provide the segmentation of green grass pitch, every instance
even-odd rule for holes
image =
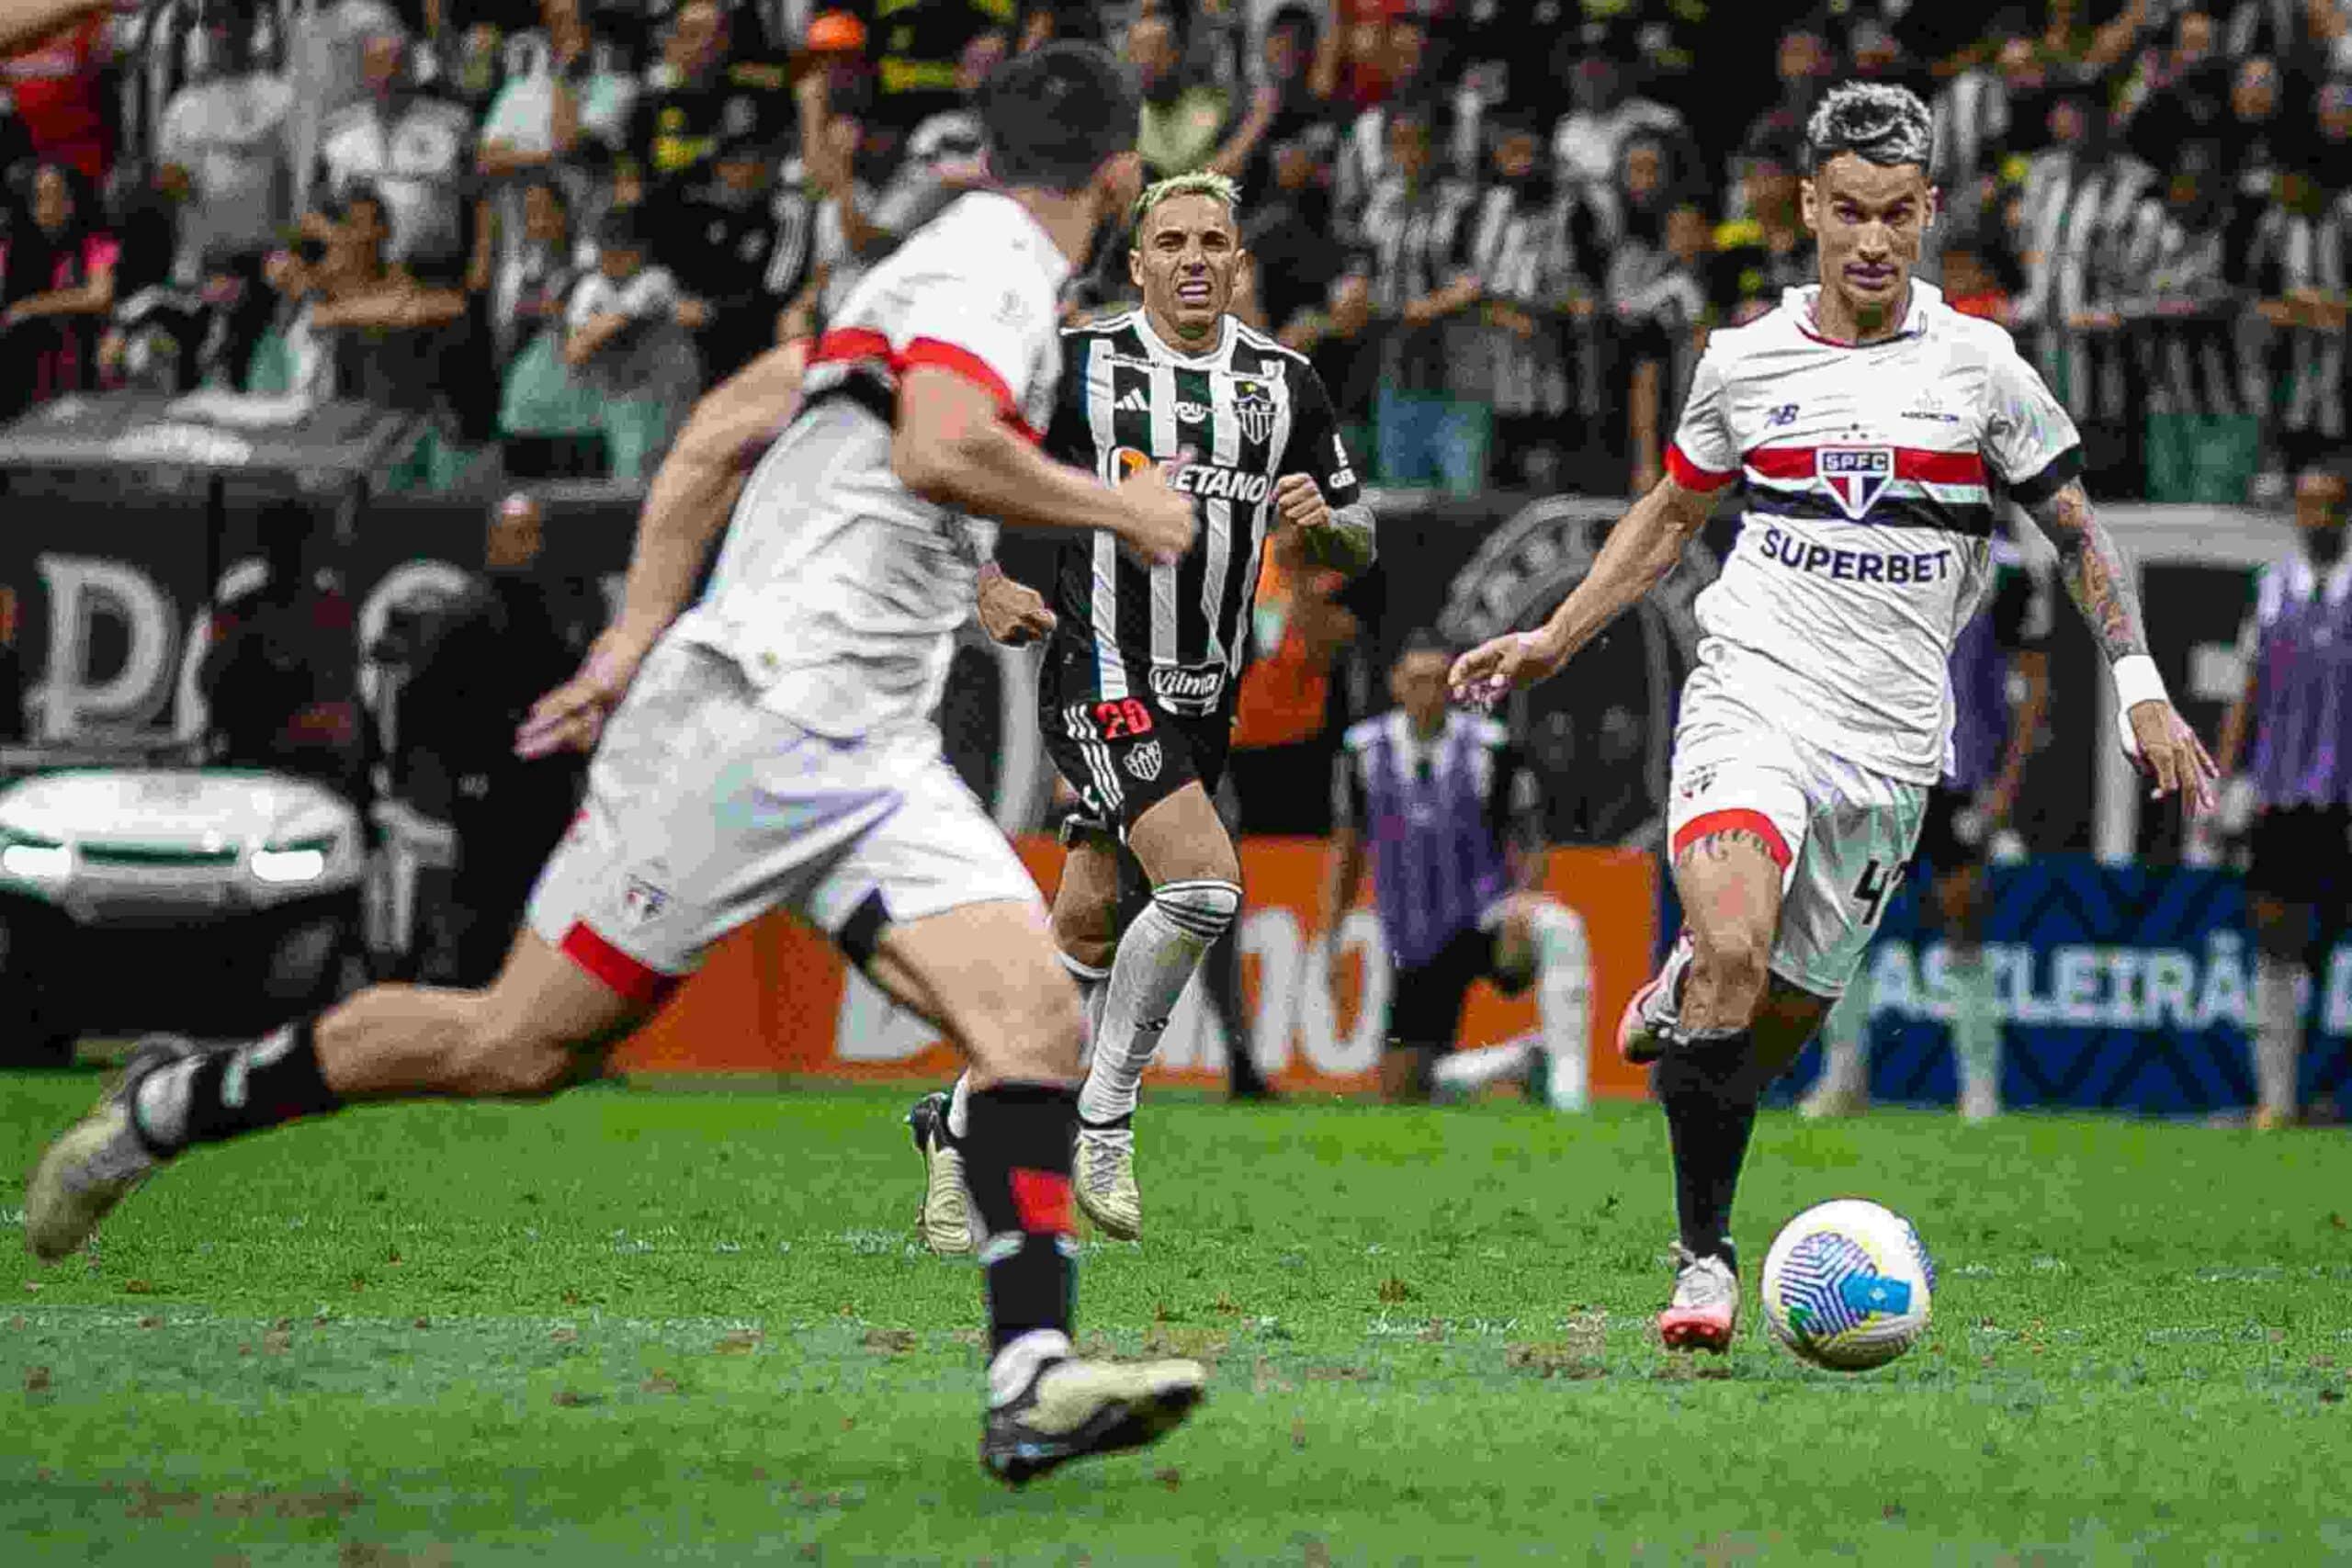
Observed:
[[[1739,1211],[1749,1282],[1776,1224],[1816,1199],[1865,1193],[1914,1217],[1942,1270],[1932,1334],[1906,1360],[1860,1378],[1804,1370],[1766,1341],[1751,1310],[1736,1352],[1718,1362],[1667,1357],[1649,1337],[1669,1231],[1662,1128],[1646,1106],[1565,1120],[1507,1102],[1422,1112],[1303,1102],[1257,1110],[1156,1096],[1141,1121],[1147,1241],[1085,1249],[1081,1337],[1212,1362],[1211,1401],[1164,1446],[1006,1493],[978,1470],[978,1273],[922,1254],[910,1233],[919,1179],[897,1092],[663,1093],[598,1087],[547,1105],[375,1108],[203,1155],[163,1174],[113,1219],[95,1257],[0,1275],[0,1535],[8,1562],[406,1562],[821,1560],[1371,1562],[1428,1561],[2312,1562],[2352,1556],[2352,1145],[2325,1130],[2275,1134],[2021,1115],[1985,1128],[1906,1111],[1828,1126],[1767,1115]],[[85,1073],[7,1078],[0,1149],[18,1170],[96,1089]]]

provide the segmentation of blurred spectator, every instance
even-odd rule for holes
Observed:
[[[216,252],[207,256],[194,285],[156,282],[129,296],[117,310],[99,348],[99,366],[107,381],[179,394],[205,385],[246,391],[252,359],[269,321],[274,302],[263,276],[259,252]]]
[[[2047,84],[2046,69],[2032,39],[2011,35],[2001,44],[1994,63],[1966,70],[1934,99],[1935,132],[1932,164],[1944,197],[1938,223],[1947,229],[1973,230],[1984,217],[1981,178],[1994,168],[2015,131],[2029,126],[2039,135],[2041,114],[2038,97]]]
[[[1303,344],[1300,318],[1317,310],[1325,301],[1331,284],[1344,269],[1344,259],[1332,239],[1330,197],[1310,140],[1294,140],[1275,144],[1272,160],[1272,188],[1243,207],[1244,243],[1250,259],[1244,280],[1263,327],[1295,347]]]
[[[653,187],[703,175],[722,138],[759,132],[767,118],[782,111],[768,102],[774,95],[764,86],[740,85],[729,74],[732,62],[728,22],[716,0],[687,0],[678,7],[663,40],[661,59],[646,73],[645,87],[637,99],[627,141]]]
[[[2281,170],[2275,176],[2276,188],[2248,243],[2245,269],[2259,326],[2248,323],[2248,378],[2274,422],[2272,459],[2284,470],[2298,468],[2338,447],[2346,435],[2346,363],[2347,212],[2342,203],[2330,204],[2327,190],[2304,170]]]
[[[1804,227],[1801,207],[1801,143],[1768,141],[1749,146],[1741,160],[1740,205],[1743,215],[1717,226],[1713,239],[1714,287],[1710,290],[1712,301],[1724,325],[1741,326],[1780,305],[1784,291],[1817,281],[1817,256],[1811,233]]]
[[[1553,136],[1553,152],[1559,176],[1589,199],[1597,197],[1604,200],[1618,182],[1625,142],[1636,133],[1668,139],[1682,134],[1682,117],[1666,106],[1631,93],[1622,62],[1604,54],[1591,52],[1576,61],[1566,82],[1571,108],[1559,121]]]
[[[895,133],[906,133],[932,115],[956,107],[963,94],[958,78],[966,50],[977,36],[1003,28],[1012,9],[1006,0],[900,0],[876,7],[867,51],[878,72],[875,122]]]
[[[1810,21],[1792,28],[1781,38],[1774,62],[1779,88],[1774,101],[1750,123],[1741,140],[1743,145],[1755,145],[1769,141],[1784,141],[1804,137],[1815,102],[1835,74],[1837,61],[1826,35]]]
[[[1336,196],[1341,223],[1358,224],[1393,167],[1391,130],[1396,112],[1411,112],[1424,118],[1438,172],[1448,176],[1473,174],[1478,164],[1475,125],[1465,127],[1447,89],[1432,73],[1427,27],[1412,14],[1399,14],[1384,24],[1380,32],[1385,72],[1384,90],[1359,109],[1348,124],[1338,152]]]
[[[111,17],[103,11],[81,18],[0,62],[0,84],[12,98],[14,115],[28,133],[34,152],[43,161],[69,167],[94,184],[105,178],[114,153],[106,95],[111,62]]]
[[[363,740],[359,720],[355,607],[322,561],[324,528],[299,502],[280,501],[266,505],[254,525],[262,563],[259,575],[226,591],[213,614],[196,682],[209,715],[209,759],[218,765],[283,770],[310,776],[355,795],[364,775]]]
[[[602,440],[594,393],[573,377],[561,354],[564,314],[581,270],[568,202],[559,186],[545,178],[525,182],[519,203],[522,219],[519,230],[503,241],[489,288],[489,319],[503,371],[498,427],[503,439],[508,473],[527,478],[583,477],[601,466]]]
[[[385,0],[324,0],[313,9],[298,15],[290,29],[288,74],[295,93],[289,124],[290,155],[296,177],[294,202],[297,209],[308,209],[320,202],[310,188],[318,171],[319,149],[325,121],[369,95],[368,55],[371,39],[406,36],[398,14]]]
[[[615,211],[599,228],[596,269],[578,279],[567,306],[562,358],[579,381],[596,393],[613,476],[628,481],[649,479],[655,461],[692,401],[701,378],[690,334],[708,319],[702,302],[686,298],[667,268],[648,263],[649,243],[641,218],[634,212]]]
[[[775,162],[766,145],[747,137],[725,144],[716,159],[714,178],[662,214],[662,232],[670,238],[658,251],[686,292],[709,306],[708,321],[699,334],[707,379],[717,382],[787,336],[808,335],[814,324],[814,295],[803,302],[797,328],[788,332],[782,318],[811,283],[815,209],[807,191],[797,185],[778,188],[771,179]]]
[[[1226,92],[1212,83],[1187,79],[1182,41],[1172,18],[1163,14],[1146,14],[1130,28],[1125,44],[1125,56],[1139,80],[1143,99],[1142,119],[1136,147],[1147,166],[1147,177],[1155,179],[1204,168],[1216,152],[1228,127],[1229,100]],[[1257,127],[1262,135],[1263,118]]]
[[[155,155],[165,166],[184,171],[189,197],[179,225],[174,271],[183,278],[192,276],[198,258],[220,249],[259,251],[273,242],[291,214],[293,175],[287,139],[294,96],[292,87],[254,55],[249,29],[226,25],[225,20],[206,29],[208,69],[173,96],[162,116]]]
[[[114,270],[119,252],[115,239],[100,226],[84,177],[65,164],[43,162],[33,180],[28,222],[18,223],[0,254],[0,341],[5,344],[10,400],[17,408],[87,386],[93,369],[98,331],[114,307]]]
[[[1424,105],[1398,105],[1387,118],[1389,172],[1372,198],[1363,224],[1372,309],[1382,324],[1380,388],[1375,406],[1379,465],[1384,483],[1443,486],[1457,494],[1474,494],[1484,482],[1487,411],[1456,396],[1456,320],[1478,302],[1483,290],[1470,254],[1473,192],[1461,182],[1444,177],[1436,167],[1430,112]]]
[[[467,206],[463,178],[473,164],[471,126],[462,107],[426,91],[413,81],[408,46],[400,35],[378,29],[365,39],[362,52],[364,96],[327,118],[322,130],[316,188],[339,200],[364,185],[379,196],[390,224],[389,257],[403,263],[452,263],[465,254]]]
[[[1625,149],[1627,232],[1610,261],[1606,285],[1607,306],[1624,349],[1630,489],[1638,496],[1655,486],[1662,473],[1663,446],[1701,350],[1708,293],[1705,268],[1712,231],[1702,210],[1687,202],[1668,205],[1668,192],[1652,184],[1651,163],[1663,154],[1652,142],[1637,141]]]
[[[461,923],[454,985],[483,985],[497,973],[514,939],[537,874],[569,826],[577,807],[585,760],[571,752],[525,761],[514,755],[514,734],[537,697],[571,674],[600,616],[582,588],[554,580],[544,570],[541,508],[531,497],[507,497],[493,513],[486,535],[484,572],[435,620],[401,693],[397,734],[419,763],[409,774],[421,782],[420,809],[438,805],[458,835],[461,859],[450,893]]]
[[[1548,165],[1532,117],[1506,112],[1491,124],[1495,139],[1490,175],[1472,219],[1471,257],[1484,291],[1475,347],[1477,369],[1487,378],[1486,396],[1493,410],[1501,482],[1524,488],[1551,490],[1561,479],[1561,437],[1571,394],[1567,321],[1571,313],[1590,316],[1597,288],[1588,266],[1590,221],[1581,205],[1562,192]]]
[[[616,43],[594,35],[582,17],[580,0],[541,0],[539,28],[510,37],[503,48],[504,82],[482,123],[480,164],[483,173],[496,177],[543,167],[571,155],[582,137],[594,138],[615,151],[625,145],[638,86]]]
[[[1299,145],[1311,164],[1329,166],[1334,164],[1340,131],[1329,103],[1316,94],[1311,73],[1321,28],[1316,9],[1295,1],[1278,6],[1267,21],[1260,58],[1259,88],[1272,90],[1274,108],[1267,128],[1239,173],[1246,209],[1256,206],[1277,183],[1274,164],[1278,148]]]

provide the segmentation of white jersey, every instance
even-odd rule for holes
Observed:
[[[1070,264],[1023,208],[1001,194],[966,195],[858,284],[817,346],[803,384],[804,409],[749,476],[705,597],[679,621],[674,636],[729,656],[759,692],[759,705],[817,734],[845,739],[928,724],[944,687],[956,628],[970,615],[979,567],[992,556],[998,525],[923,501],[904,488],[890,465],[898,376],[910,367],[945,367],[990,391],[1007,421],[1035,441],[1049,423],[1060,369],[1057,304]]]
[[[1987,584],[1996,483],[2027,504],[2052,493],[2079,471],[2078,436],[2071,421],[1999,326],[1951,310],[1934,287],[1915,280],[1908,315],[1896,337],[1859,346],[1831,342],[1811,330],[1815,288],[1787,290],[1780,308],[1746,327],[1716,331],[1701,360],[1667,467],[1679,485],[1706,491],[1744,478],[1747,499],[1739,538],[1719,579],[1696,602],[1703,636],[1693,686],[1705,682],[1832,754],[1906,781],[1932,784],[1945,771],[1954,717],[1947,660]]]

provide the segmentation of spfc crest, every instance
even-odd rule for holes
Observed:
[[[627,923],[633,927],[642,926],[661,915],[670,902],[668,893],[641,877],[630,876],[622,897],[622,915]]]
[[[1826,446],[1816,449],[1816,475],[1849,518],[1860,521],[1894,477],[1894,448],[1883,446]]]
[[[1142,742],[1128,749],[1124,757],[1124,767],[1138,781],[1148,783],[1158,778],[1161,770],[1162,757],[1160,743],[1156,739]]]
[[[1234,411],[1244,433],[1250,440],[1263,444],[1271,441],[1277,411],[1275,403],[1260,383],[1244,383],[1238,388]]]

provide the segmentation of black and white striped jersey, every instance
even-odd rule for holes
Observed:
[[[1148,462],[1193,454],[1171,482],[1195,498],[1201,527],[1188,554],[1173,566],[1145,567],[1105,533],[1074,537],[1060,547],[1055,592],[1056,654],[1091,657],[1100,700],[1150,694],[1170,713],[1197,716],[1221,712],[1245,662],[1252,599],[1266,535],[1279,518],[1272,500],[1278,479],[1293,473],[1312,478],[1334,513],[1359,503],[1359,485],[1324,384],[1306,358],[1228,317],[1216,349],[1196,357],[1179,354],[1157,336],[1139,310],[1062,332],[1063,370],[1057,412],[1046,443],[1050,455],[1114,481]]]

